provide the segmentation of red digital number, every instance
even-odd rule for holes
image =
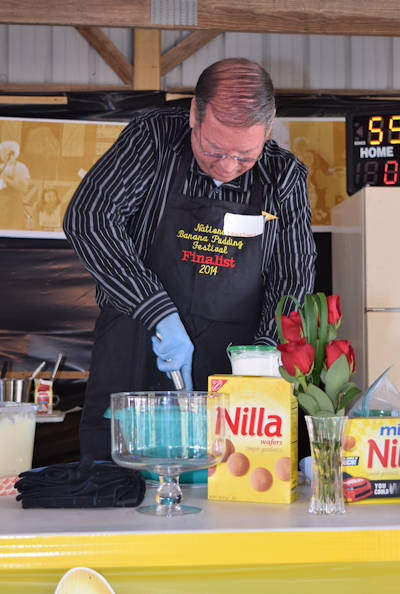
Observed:
[[[398,161],[394,160],[390,160],[385,162],[384,171],[384,184],[387,185],[394,185],[397,183],[398,175],[398,170],[399,166]]]

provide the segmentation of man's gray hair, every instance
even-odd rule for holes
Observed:
[[[210,105],[214,115],[219,122],[227,126],[240,127],[248,127],[265,122],[266,128],[272,122],[275,112],[275,105],[274,88],[270,75],[257,63],[244,58],[228,58],[214,63],[204,70],[198,80],[195,93],[198,124],[203,120],[207,106]]]

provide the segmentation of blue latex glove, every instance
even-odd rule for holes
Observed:
[[[302,471],[305,477],[308,482],[311,482],[312,468],[312,458],[313,457],[309,456],[308,457],[302,458],[299,463],[300,470]]]
[[[173,313],[168,316],[158,323],[155,329],[157,335],[152,337],[153,350],[157,357],[157,366],[159,370],[167,373],[173,371],[181,371],[182,376],[185,383],[185,389],[189,391],[193,389],[193,385],[191,373],[192,367],[192,359],[194,347],[180,319],[178,313]]]

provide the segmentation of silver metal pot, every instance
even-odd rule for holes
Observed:
[[[29,402],[30,398],[31,382],[32,384],[31,378],[0,378],[0,401],[6,402],[10,402],[23,403]]]

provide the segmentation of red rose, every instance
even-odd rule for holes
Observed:
[[[283,344],[279,344],[277,348],[281,353],[282,365],[291,376],[296,376],[296,366],[303,375],[308,375],[313,366],[314,360],[314,349],[312,345],[305,342],[305,337],[295,342],[291,342]]]
[[[303,334],[303,330],[302,325],[300,314],[296,311],[292,311],[288,317],[284,315],[281,316],[282,334],[284,339],[290,342],[292,341],[296,342],[300,340]]]
[[[332,365],[334,361],[340,357],[344,353],[348,361],[351,373],[353,373],[355,369],[356,362],[355,361],[355,353],[350,341],[348,340],[334,340],[327,344],[326,345],[326,361],[328,369]]]
[[[341,315],[342,317],[341,310],[340,297],[337,295],[327,296],[328,316],[328,323],[330,323],[337,327],[337,326],[341,320]]]

